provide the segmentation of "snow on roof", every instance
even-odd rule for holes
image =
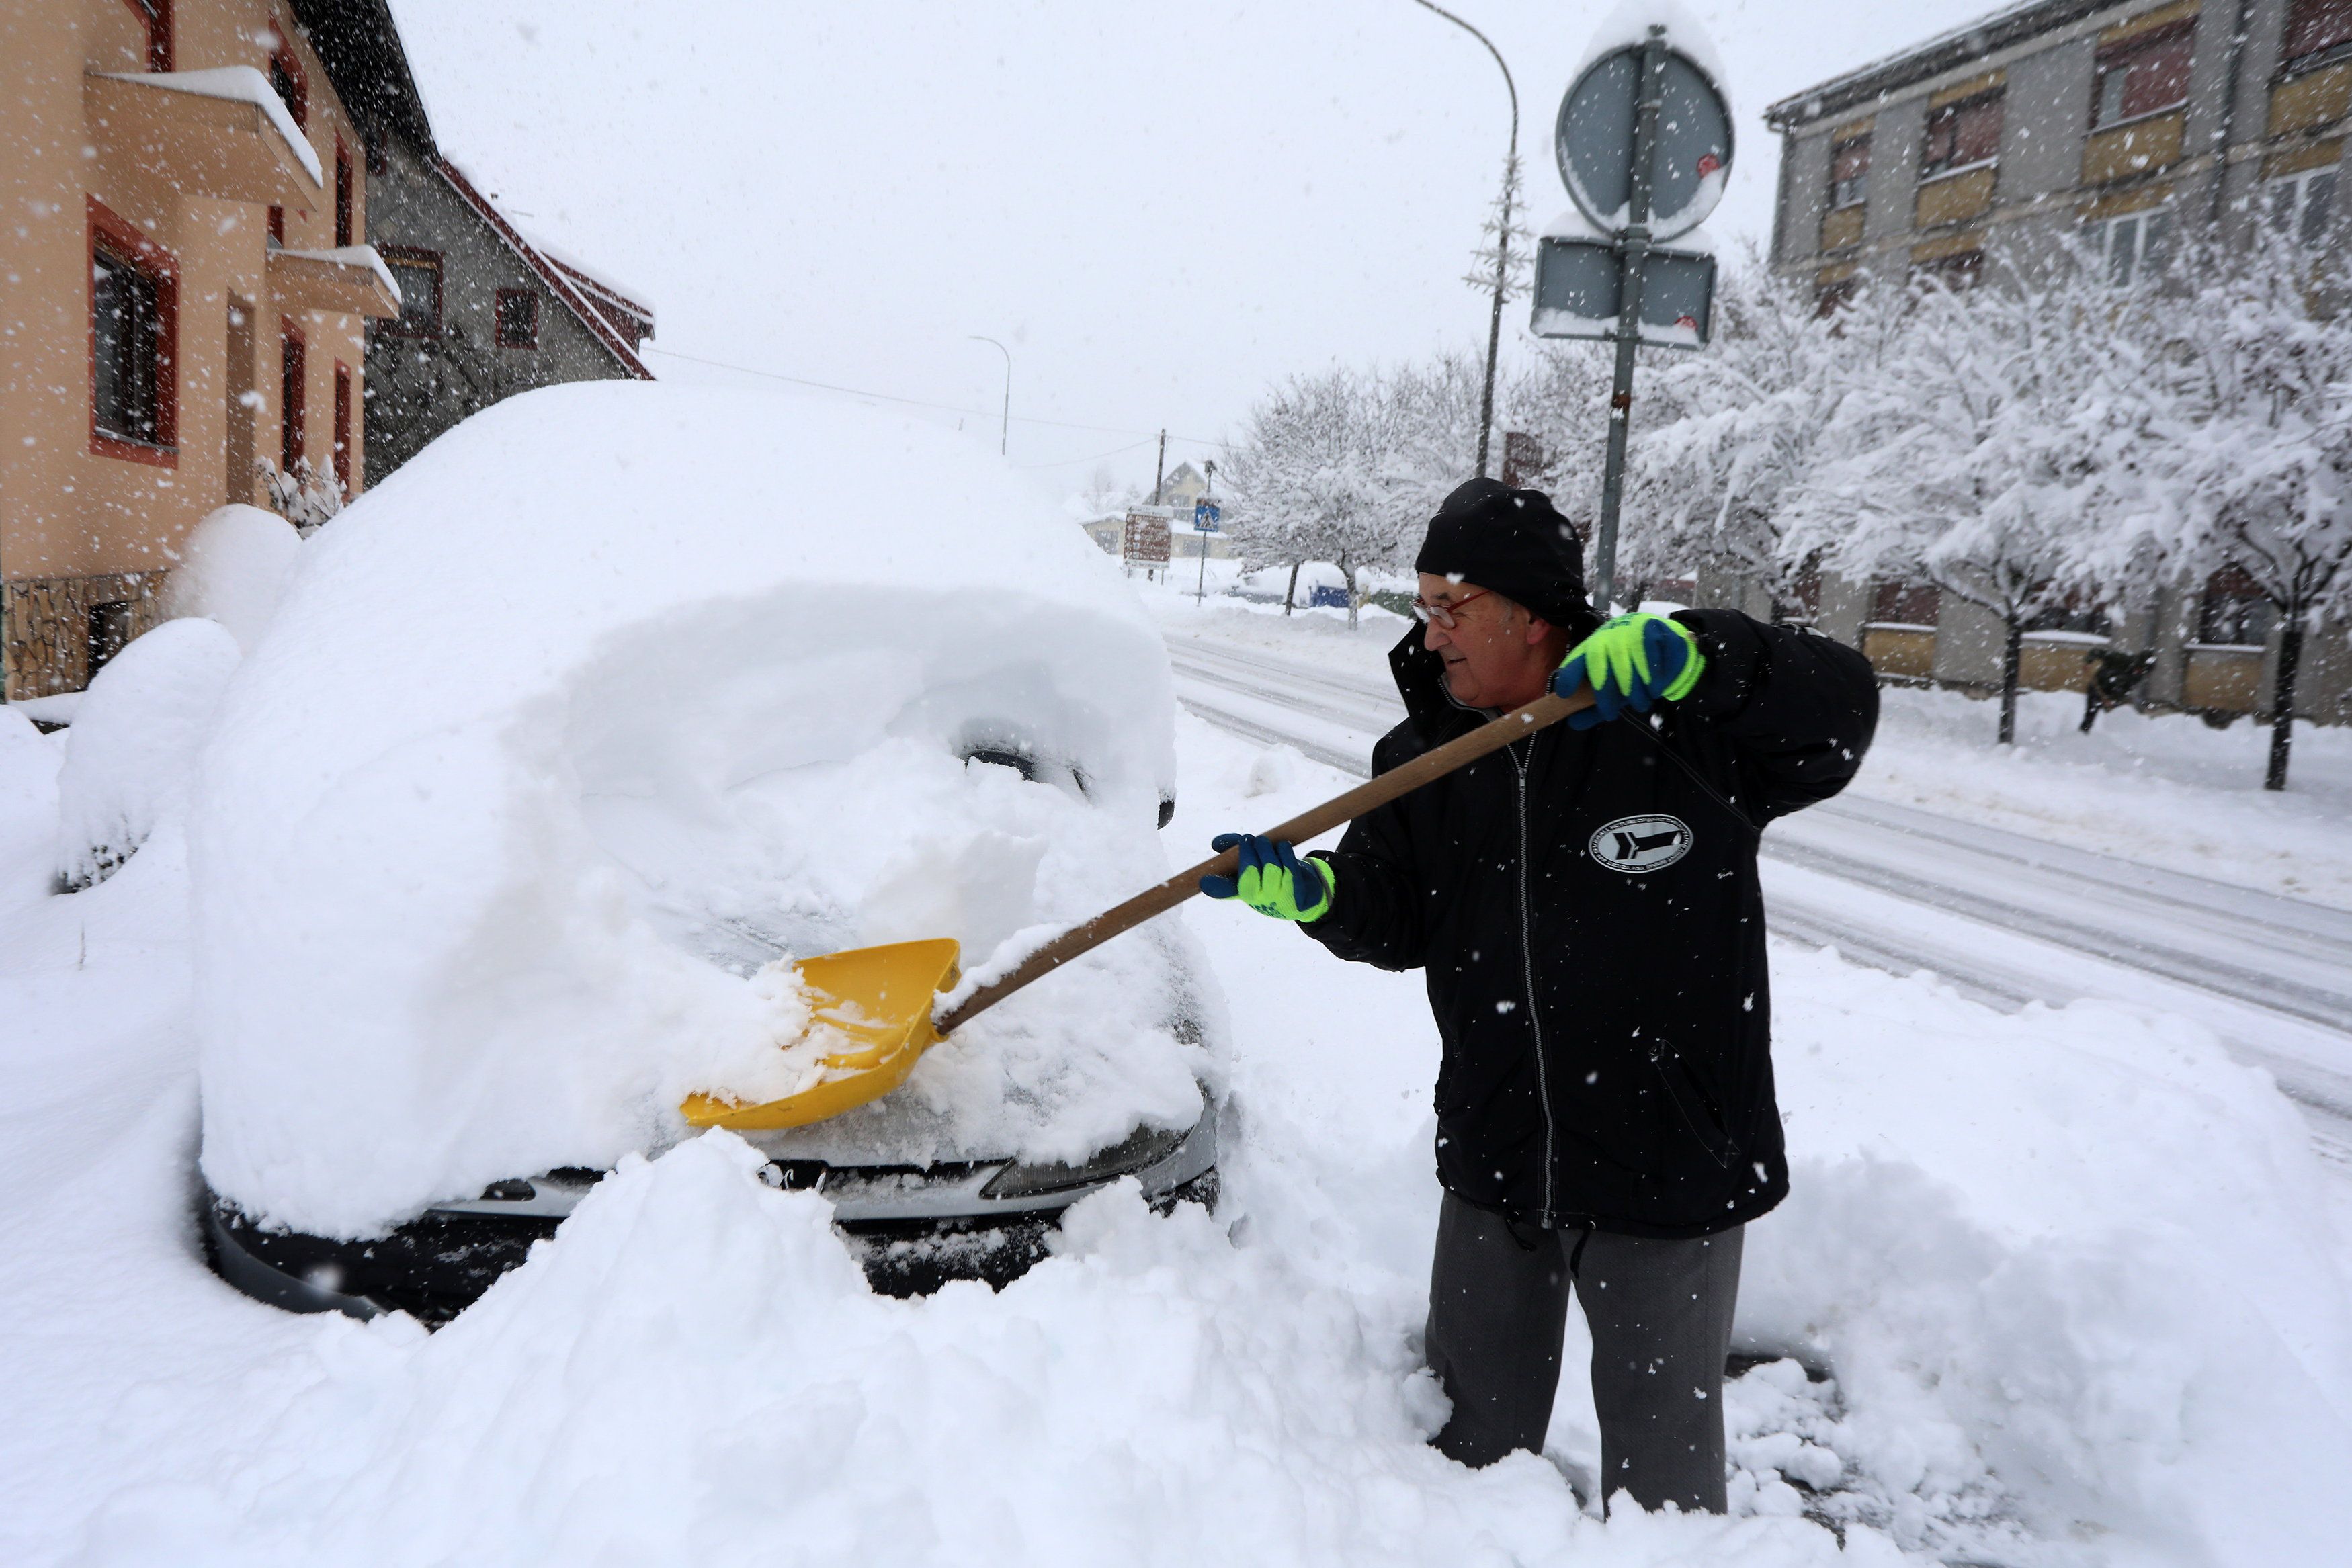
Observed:
[[[637,356],[635,345],[555,263],[541,253],[486,196],[447,158],[440,158],[436,166],[446,183],[499,235],[635,379],[650,381],[656,378]]]
[[[355,245],[320,249],[287,249],[279,254],[304,259],[315,260],[340,267],[365,267],[370,270],[397,301],[403,298],[396,280],[373,245]]]
[[[589,267],[572,253],[547,241],[541,233],[516,225],[516,231],[537,251],[572,279],[593,300],[601,299],[643,322],[646,334],[651,335],[655,320],[652,306],[640,302],[650,298],[649,293],[615,284],[609,274]]]
[[[505,1176],[613,1161],[684,1134],[675,1106],[695,1089],[767,1098],[782,1014],[748,977],[771,957],[929,936],[957,936],[973,969],[1020,932],[1078,920],[1167,875],[1155,824],[1173,779],[1173,701],[1164,645],[1115,565],[982,446],[915,420],[747,392],[603,380],[527,392],[463,421],[308,540],[280,607],[224,702],[191,818],[205,1168],[214,1187],[257,1214],[320,1234],[362,1235]],[[851,1118],[801,1131],[912,1164],[986,1155],[1080,1160],[1138,1125],[1184,1126],[1198,1115],[1204,1048],[1175,1037],[1189,978],[1182,925],[1165,922],[1090,954],[934,1048],[902,1091]],[[1026,750],[1040,778],[961,761],[971,749]]]
[[[1853,68],[1767,106],[1764,116],[1769,125],[1783,130],[1800,121],[1853,106],[1864,99],[1980,57],[2011,43],[2103,10],[2119,7],[2124,0],[2021,0],[1971,21],[1937,34],[1915,45]]]
[[[323,183],[323,171],[317,153],[262,72],[248,65],[170,72],[100,73],[103,78],[190,95],[249,103],[261,110],[300,160],[314,184]]]

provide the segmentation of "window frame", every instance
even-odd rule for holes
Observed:
[[[493,340],[498,348],[511,350],[536,350],[539,345],[541,310],[537,294],[528,287],[499,287],[494,293]],[[509,337],[506,311],[509,300],[519,300],[528,305],[530,311],[528,340],[515,340]]]
[[[1832,142],[1830,150],[1830,169],[1828,211],[1836,212],[1853,206],[1867,206],[1873,132],[1864,131]],[[1842,180],[1837,172],[1841,154],[1857,147],[1860,151],[1861,165],[1859,172]],[[1859,188],[1849,197],[1841,197],[1841,185],[1856,182]]]
[[[146,68],[151,72],[170,72],[173,68],[174,53],[173,0],[124,0],[124,4],[147,34]]]
[[[279,473],[290,476],[297,460],[307,457],[307,337],[290,318],[280,316],[280,434]]]
[[[2100,48],[2096,53],[2087,125],[2093,132],[2110,131],[2184,109],[2190,100],[2190,83],[2194,69],[2196,18],[2191,17]],[[2184,43],[2189,54],[2180,74],[2179,96],[2156,106],[2118,112],[2114,119],[2103,118],[2102,111],[2107,80],[2116,76],[2123,77],[2122,95],[2128,95],[2130,71],[2142,57]]]
[[[2096,247],[2105,287],[2121,290],[2137,287],[2143,279],[2154,253],[2157,265],[2160,267],[2168,249],[2173,224],[2172,206],[2168,202],[2098,220]],[[2133,252],[2122,277],[2115,277],[2115,235],[2128,225],[2134,231]],[[2156,233],[2153,225],[2161,218],[2161,235]]]
[[[339,249],[358,243],[358,195],[356,170],[347,141],[338,133],[335,147],[333,203],[334,243]]]
[[[337,358],[333,367],[332,440],[331,448],[331,466],[342,499],[348,500],[352,494],[353,455],[353,401],[354,375],[349,364]]]
[[[444,334],[446,270],[443,253],[430,248],[400,245],[383,245],[376,249],[398,282],[403,268],[429,267],[435,277],[432,319],[430,330],[410,330],[403,325],[409,319],[406,308],[411,293],[403,287],[403,312],[385,322],[381,329],[387,335],[415,340],[438,340]]]
[[[172,254],[92,196],[86,196],[85,280],[88,292],[88,381],[89,449],[93,455],[176,468],[178,451],[178,265]],[[154,287],[156,314],[152,429],[152,439],[109,431],[100,422],[99,398],[98,261],[102,253],[142,276]]]
[[[2263,198],[2263,225],[2278,233],[2292,231],[2292,242],[2300,250],[2319,251],[2326,249],[2337,221],[2336,202],[2344,163],[2333,162],[2275,176],[2261,183]],[[2309,189],[2324,176],[2328,183],[2327,209],[2320,220],[2320,233],[2307,237],[2304,231],[2309,221]],[[2288,209],[2282,214],[2277,203],[2282,195],[2289,196]]]
[[[2242,568],[2232,562],[2210,573],[2199,594],[2196,632],[2193,647],[2256,650],[2266,649],[2271,633],[2276,630],[2280,617],[2275,603]],[[2261,636],[2253,641],[2214,641],[2210,634],[2217,630],[2217,611],[2225,605],[2237,607],[2229,618],[2237,631],[2245,631],[2250,609],[2263,621]]]
[[[1925,184],[1979,169],[1999,166],[2000,139],[2005,131],[2005,83],[1929,110],[1923,126],[1917,184]],[[1940,122],[1952,123],[1953,159],[1958,159],[1958,126],[1961,115],[1969,110],[1990,108],[1997,114],[1992,152],[1967,162],[1954,162],[1937,164],[1931,162],[1928,151]]]
[[[2333,5],[2343,14],[2344,37],[2297,55],[2288,54],[2289,41],[2294,30],[2296,12],[2309,2],[2316,8],[2328,6],[2332,0],[2289,0],[2282,16],[2279,63],[2274,79],[2284,79],[2325,68],[2352,57],[2352,5],[2343,0],[2333,0]]]
[[[268,29],[277,41],[269,53],[264,76],[269,79],[272,90],[278,94],[298,128],[308,131],[310,99],[308,76],[294,45],[289,29],[274,19]],[[282,69],[291,90],[290,98],[278,86],[276,76]]]

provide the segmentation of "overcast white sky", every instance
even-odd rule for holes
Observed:
[[[666,350],[976,410],[964,427],[992,441],[1004,361],[971,333],[999,337],[1013,353],[1012,460],[1057,496],[1080,486],[1101,455],[1124,481],[1151,479],[1150,430],[1171,430],[1170,462],[1209,455],[1266,384],[1293,371],[1411,356],[1448,342],[1484,347],[1485,303],[1459,280],[1498,175],[1509,110],[1499,72],[1473,38],[1409,1],[864,0],[820,5],[754,0],[393,0],[443,151],[535,231],[651,298]],[[1730,191],[1710,228],[1722,242],[1768,234],[1779,146],[1759,118],[1772,99],[1992,9],[1984,0],[1918,0],[1904,6],[1692,0],[1725,62],[1738,137]],[[1538,224],[1567,205],[1550,148],[1552,121],[1570,73],[1606,9],[1544,0],[1463,0],[1453,7],[1488,31],[1517,78],[1530,201]],[[667,378],[741,380],[656,352],[647,361]],[[1524,332],[1524,304],[1507,317],[1507,341]],[[1024,413],[1109,431],[1023,423]]]

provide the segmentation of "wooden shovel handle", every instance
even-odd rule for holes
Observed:
[[[1595,698],[1589,685],[1566,697],[1546,695],[1272,828],[1260,836],[1300,844],[1517,740],[1592,706]],[[1238,850],[1228,849],[1066,932],[1034,951],[1006,975],[981,988],[934,1021],[939,1031],[948,1033],[1010,995],[1106,941],[1198,894],[1202,876],[1234,876],[1238,866]]]

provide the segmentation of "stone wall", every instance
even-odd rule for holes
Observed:
[[[163,593],[169,573],[161,570],[0,583],[0,652],[5,652],[5,698],[16,702],[85,688],[93,674],[92,611],[108,604],[125,605],[124,642],[138,637],[164,619]]]

